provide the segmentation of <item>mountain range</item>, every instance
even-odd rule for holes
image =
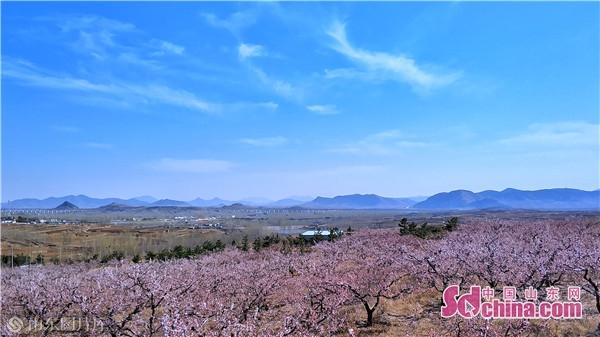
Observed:
[[[292,197],[274,201],[261,198],[251,198],[233,201],[216,198],[210,199],[197,198],[189,201],[183,201],[168,199],[159,200],[150,196],[145,196],[127,199],[113,198],[93,198],[83,195],[72,195],[61,197],[52,197],[44,199],[20,199],[1,204],[3,208],[43,208],[47,209],[60,207],[61,209],[88,208],[96,208],[103,207],[107,210],[116,207],[158,207],[162,206],[181,207],[229,207],[233,205],[237,208],[244,207],[266,207],[277,208],[300,207],[310,209],[402,209],[425,210],[465,210],[488,209],[528,209],[551,210],[600,210],[600,190],[588,191],[565,188],[548,189],[528,191],[510,188],[500,191],[488,190],[476,193],[468,190],[458,190],[436,194],[427,198],[420,197],[410,198],[396,198],[384,197],[374,194],[356,194],[331,197],[319,197],[309,200],[304,197]]]
[[[44,199],[37,199],[31,198],[14,200],[6,203],[2,203],[2,208],[36,208],[47,209],[54,208],[65,202],[68,202],[75,205],[80,208],[95,208],[110,204],[112,203],[130,206],[146,206],[150,203],[134,198],[129,199],[111,198],[94,198],[83,195],[69,195],[62,197],[51,197]]]
[[[412,206],[416,209],[429,209],[433,210],[452,209],[522,209],[571,210],[600,209],[600,190],[591,191],[587,191],[565,188],[547,189],[532,191],[526,191],[510,188],[500,191],[488,190],[476,193],[466,190],[457,190],[434,195],[423,201]]]
[[[389,198],[383,197],[373,194],[355,194],[351,195],[336,196],[332,198],[320,197],[315,198],[313,201],[299,205],[306,208],[324,209],[406,209],[417,203],[415,201],[408,198]]]
[[[217,207],[230,206],[234,204],[241,204],[256,207],[262,206],[267,207],[281,208],[297,206],[305,203],[313,198],[306,199],[306,197],[293,197],[274,201],[262,198],[250,198],[239,200],[226,200],[218,198],[206,199],[198,198],[188,201],[184,201],[169,199],[159,199],[149,196],[142,196],[128,199],[114,198],[95,198],[84,195],[69,195],[61,197],[51,197],[43,199],[30,198],[13,200],[2,204],[2,208],[35,209],[48,209],[55,208],[64,203],[67,202],[79,208],[98,208],[106,206],[117,207],[151,207],[155,206],[188,207]]]

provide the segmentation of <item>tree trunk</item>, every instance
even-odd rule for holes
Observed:
[[[599,284],[596,283],[589,274],[589,269],[586,269],[584,273],[584,278],[591,286],[594,293],[595,298],[596,302],[596,308],[599,313],[600,313],[600,289]]]
[[[376,307],[375,306],[371,308],[372,307],[369,307],[368,303],[364,303],[365,311],[366,309],[367,317],[366,326],[369,327],[373,325],[373,315]]]

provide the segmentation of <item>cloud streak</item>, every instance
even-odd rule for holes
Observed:
[[[48,21],[54,23],[59,29],[57,36],[58,40],[66,43],[73,50],[78,53],[89,56],[98,61],[114,61],[154,68],[160,68],[157,61],[154,57],[169,55],[181,55],[186,51],[184,47],[172,42],[163,40],[150,38],[133,24],[95,15],[68,15],[39,18],[38,21]]]
[[[280,146],[284,145],[288,143],[288,139],[281,136],[275,137],[253,138],[244,138],[240,139],[241,143],[257,147],[273,147]]]
[[[109,84],[103,83],[96,83],[86,79],[65,75],[55,74],[40,68],[27,61],[10,59],[3,62],[3,77],[15,79],[23,84],[33,86],[59,90],[70,90],[114,97],[128,102],[134,102],[138,104],[163,104],[209,114],[216,114],[228,111],[237,111],[248,109],[276,110],[278,106],[275,102],[236,102],[224,104],[207,101],[188,91],[163,85],[153,84],[140,85],[133,83],[113,81]]]
[[[53,89],[68,90],[72,90],[117,96],[124,99],[166,104],[198,111],[206,113],[215,113],[219,112],[220,108],[217,104],[210,103],[185,90],[174,89],[166,86],[156,85],[140,85],[129,83],[123,83],[113,82],[110,84],[94,83],[86,79],[78,78],[65,75],[58,75],[45,71],[26,61],[4,61],[3,76],[19,80],[23,83],[29,85]]]
[[[407,83],[416,89],[425,90],[448,85],[454,82],[459,78],[459,74],[455,73],[447,74],[437,74],[426,70],[413,59],[404,55],[394,55],[382,52],[370,51],[353,46],[348,39],[345,24],[335,20],[326,33],[334,41],[330,47],[364,69],[360,70],[352,69],[336,69],[326,71],[326,77],[333,78],[338,78],[343,77],[347,78],[378,79],[392,79]]]
[[[201,17],[205,20],[206,23],[213,27],[227,30],[237,37],[244,28],[251,26],[255,24],[257,20],[257,14],[253,11],[238,11],[233,13],[227,17],[221,18],[212,13],[201,13]]]
[[[526,132],[510,137],[502,139],[498,142],[508,145],[513,145],[554,146],[594,146],[598,147],[600,144],[600,124],[594,124],[586,122],[571,121],[566,122],[550,123],[538,123],[530,125]]]
[[[184,47],[168,41],[160,40],[154,40],[160,51],[154,53],[154,55],[158,55],[171,54],[181,55],[185,52],[185,48]]]
[[[336,107],[335,105],[310,105],[306,107],[308,110],[317,114],[324,115],[331,115],[338,114],[339,112]]]
[[[241,43],[238,47],[238,55],[243,59],[254,57],[257,57],[266,55],[266,53],[264,47],[260,45],[250,44]]]
[[[431,146],[433,144],[426,142],[413,140],[403,134],[398,130],[389,130],[369,135],[357,141],[346,144],[340,147],[333,148],[328,151],[345,154],[364,155],[378,155],[383,156],[399,154],[407,150],[423,148]]]
[[[298,101],[302,100],[303,95],[302,90],[288,82],[282,80],[276,79],[270,76],[265,72],[261,69],[253,65],[249,64],[249,68],[257,77],[261,83],[272,90],[273,92],[282,97],[294,101]]]
[[[238,55],[240,59],[257,79],[266,87],[278,95],[289,100],[296,101],[301,101],[303,96],[302,90],[296,86],[286,81],[274,78],[268,74],[261,68],[255,65],[251,61],[251,59],[256,57],[267,56],[267,52],[263,46],[259,45],[241,43],[238,47]]]
[[[113,146],[112,144],[96,142],[86,142],[82,144],[82,145],[87,148],[94,149],[107,150],[113,148]]]

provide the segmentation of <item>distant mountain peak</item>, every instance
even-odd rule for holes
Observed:
[[[136,197],[130,199],[135,200],[137,200],[142,201],[148,203],[152,203],[158,200],[158,199],[152,196],[146,195],[142,195],[144,196],[140,196]]]
[[[151,204],[153,206],[175,206],[179,207],[186,206],[191,206],[188,203],[181,201],[169,199],[162,199],[157,201],[156,201]]]
[[[406,198],[390,198],[384,197],[374,194],[353,194],[349,195],[342,195],[331,198],[325,197],[317,197],[312,201],[300,205],[305,208],[338,209],[403,209],[408,208],[416,202]]]
[[[226,209],[241,209],[254,208],[251,206],[245,205],[241,203],[234,203],[234,204],[222,206],[221,208]]]
[[[72,203],[67,201],[65,201],[53,209],[60,210],[70,210],[79,209],[79,207],[78,207]]]
[[[99,209],[107,211],[112,211],[127,210],[133,208],[135,208],[135,206],[131,206],[115,202],[112,202],[112,203],[99,207]]]
[[[228,205],[230,205],[234,203],[233,201],[224,200],[216,197],[214,197],[210,199],[197,198],[190,201],[187,203],[189,204],[196,207],[218,207]]]

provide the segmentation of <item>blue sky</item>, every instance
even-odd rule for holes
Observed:
[[[386,196],[424,195],[461,188],[477,191],[488,189],[573,187],[590,190],[599,188],[599,3],[136,3],[2,3],[2,200],[84,193],[96,197],[149,195],[180,199],[203,197],[240,198],[258,196],[276,199],[292,195],[327,196],[352,193],[375,193]]]

